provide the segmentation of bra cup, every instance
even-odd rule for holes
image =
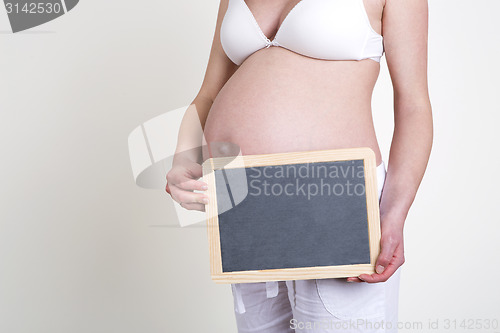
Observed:
[[[363,58],[370,58],[380,63],[380,59],[384,51],[383,43],[383,39],[380,35],[372,34],[374,33],[369,33],[363,53]]]
[[[246,11],[247,9],[242,6],[241,7],[242,1],[229,1],[228,8],[221,24],[220,33],[220,38],[223,49],[232,62],[239,65],[249,56],[253,53],[265,47],[266,47],[266,41],[261,35],[259,29],[255,24],[252,19]]]
[[[367,35],[366,24],[362,15],[360,15],[359,8],[354,1],[301,0],[305,1],[314,1],[314,6],[302,6],[300,13],[291,13],[296,15],[290,15],[281,27],[276,39],[279,45],[298,53],[315,58],[331,60],[359,60],[363,58],[363,53]]]
[[[301,0],[287,15],[278,30],[275,39],[271,42],[275,46],[280,46],[296,53],[314,58],[328,60],[354,60],[371,59],[379,63],[384,50],[383,45],[383,37],[374,31],[371,26],[363,4],[363,0]],[[243,0],[229,0],[228,8],[222,22],[220,32],[220,40],[225,53],[234,64],[241,65],[247,57],[271,43],[261,30],[251,11]]]

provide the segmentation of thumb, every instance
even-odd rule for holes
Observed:
[[[383,273],[385,269],[389,264],[390,263],[394,253],[396,247],[396,243],[391,239],[387,239],[382,239],[381,242],[381,250],[376,262],[375,269],[376,273],[379,274]]]
[[[190,163],[187,167],[188,173],[194,178],[199,178],[203,176],[203,172],[202,165],[194,162],[192,163]]]

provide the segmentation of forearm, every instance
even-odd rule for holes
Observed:
[[[417,106],[410,106],[398,105],[396,100],[395,107],[395,121],[394,132],[390,152],[387,173],[380,204],[380,211],[382,223],[390,224],[396,228],[403,228],[406,217],[415,197],[425,171],[431,150],[433,137],[432,115],[430,102],[425,102]]]
[[[203,131],[206,119],[213,102],[211,99],[198,94],[198,95],[186,110],[181,123],[178,134],[177,143],[174,159],[174,163],[183,159],[187,159],[201,164],[202,155]]]

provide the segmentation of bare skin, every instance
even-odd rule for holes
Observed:
[[[251,55],[239,66],[231,62],[222,49],[219,36],[220,25],[229,1],[221,0],[214,39],[205,77],[200,91],[190,107],[192,116],[187,112],[180,129],[176,156],[172,170],[167,175],[167,191],[186,209],[204,210],[207,195],[191,191],[206,189],[206,184],[195,179],[201,177],[201,162],[210,156],[207,150],[200,150],[200,142],[230,142],[239,145],[242,155],[357,147],[370,147],[375,152],[377,164],[381,164],[381,156],[374,129],[371,111],[371,98],[381,65],[370,59],[359,61],[333,61],[314,59],[274,46],[260,50]],[[403,228],[406,217],[425,171],[432,144],[432,115],[427,86],[427,0],[363,0],[370,22],[375,31],[384,36],[385,55],[393,84],[395,125],[384,188],[380,203],[382,236],[381,251],[376,263],[377,273],[348,278],[347,281],[372,283],[386,281],[404,261]],[[247,0],[247,4],[265,35],[271,40],[284,19],[299,0]],[[193,133],[193,121],[202,121],[203,133]],[[210,152],[213,157],[218,154],[215,144]]]

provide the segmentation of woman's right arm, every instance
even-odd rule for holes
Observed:
[[[202,175],[202,151],[203,131],[208,114],[215,98],[223,86],[232,75],[238,67],[225,54],[220,41],[220,29],[222,21],[228,6],[228,0],[220,0],[216,27],[206,72],[200,90],[184,114],[179,131],[176,149],[171,170],[166,175],[167,182],[166,190],[171,196],[176,201],[184,208],[204,211],[204,199],[208,199],[206,194],[193,192],[193,190],[206,190],[207,184],[198,180]]]

